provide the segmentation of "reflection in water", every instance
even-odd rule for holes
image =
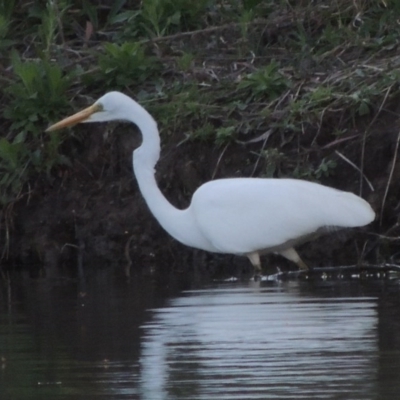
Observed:
[[[208,399],[330,399],[397,400],[400,389],[400,293],[397,286],[378,285],[380,291],[358,283],[353,285],[343,283],[323,288],[304,283],[287,283],[281,285],[246,283],[210,286],[206,289],[181,292],[165,281],[158,285],[148,279],[135,279],[129,284],[115,278],[110,272],[98,271],[87,281],[87,294],[83,297],[78,296],[79,286],[74,281],[56,282],[41,280],[17,280],[10,287],[0,280],[0,399],[48,400],[129,399],[151,400]]]
[[[141,381],[143,397],[149,399],[188,398],[251,399],[276,398],[309,399],[313,397],[339,399],[369,399],[375,397],[374,392],[377,363],[377,315],[374,298],[348,298],[334,299],[301,297],[297,294],[273,289],[241,289],[215,289],[187,292],[185,296],[170,301],[170,307],[154,310],[152,321],[143,327],[145,332],[141,362]]]

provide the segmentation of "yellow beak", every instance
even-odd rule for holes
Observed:
[[[46,132],[54,131],[60,129],[67,127],[72,126],[81,122],[83,122],[88,119],[91,115],[97,112],[101,111],[102,108],[100,104],[94,104],[91,106],[86,108],[79,112],[60,121],[52,125],[48,128],[47,127]]]

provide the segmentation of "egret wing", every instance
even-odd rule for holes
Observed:
[[[192,200],[191,208],[198,225],[205,237],[221,252],[242,254],[262,249],[278,246],[290,241],[309,235],[326,226],[352,227],[365,225],[373,220],[375,215],[368,203],[354,194],[334,189],[314,183],[300,180],[288,179],[235,178],[212,181],[200,187],[195,193]]]

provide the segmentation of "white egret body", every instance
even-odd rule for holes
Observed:
[[[143,136],[142,145],[133,152],[133,166],[140,190],[149,208],[164,229],[172,236],[185,245],[212,252],[246,255],[257,269],[261,269],[259,256],[266,253],[275,252],[298,264],[299,268],[307,268],[294,249],[295,245],[311,239],[330,227],[353,227],[364,226],[374,220],[375,213],[366,201],[352,193],[341,191],[308,181],[291,179],[235,178],[214,180],[206,183],[197,189],[188,208],[183,210],[175,208],[162,194],[155,179],[154,170],[160,154],[160,138],[156,122],[146,110],[128,96],[118,92],[109,92],[88,108],[51,126],[46,130],[51,131],[82,122],[97,122],[115,120],[129,121],[137,125]]]

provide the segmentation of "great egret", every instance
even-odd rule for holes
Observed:
[[[133,152],[133,168],[141,192],[150,210],[161,225],[171,236],[185,245],[215,253],[226,253],[247,256],[257,271],[261,271],[260,255],[272,252],[277,253],[294,262],[302,269],[307,269],[307,265],[302,261],[293,246],[310,240],[331,227],[352,227],[363,226],[374,220],[375,213],[366,201],[353,194],[303,180],[288,179],[240,178],[221,179],[208,182],[199,187],[193,195],[190,206],[185,210],[178,209],[171,205],[158,188],[154,173],[154,169],[160,154],[160,138],[156,122],[145,109],[129,97],[119,92],[111,92],[104,95],[91,106],[49,127],[46,131],[52,131],[82,122],[98,122],[116,120],[129,121],[137,125],[142,134],[142,145]]]

